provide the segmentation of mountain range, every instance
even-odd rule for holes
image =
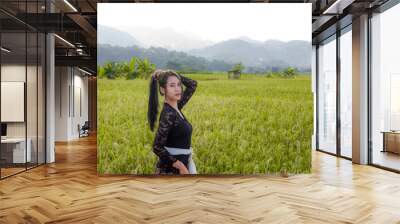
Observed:
[[[99,46],[104,49],[104,45],[108,49],[113,46],[118,47],[119,52],[125,47],[127,51],[131,51],[134,46],[144,52],[152,49],[152,55],[159,53],[165,56],[179,52],[181,57],[190,57],[190,60],[196,60],[200,58],[210,62],[226,62],[224,68],[229,64],[241,62],[247,67],[257,68],[261,70],[275,70],[291,66],[303,71],[309,71],[311,66],[311,42],[299,40],[288,41],[272,40],[261,41],[252,39],[246,36],[242,36],[218,42],[204,40],[193,35],[179,33],[171,28],[158,29],[150,28],[138,27],[129,33],[118,29],[99,25],[98,42]],[[106,55],[99,55],[99,64],[109,61],[116,61],[121,60],[121,56],[117,57],[108,50]],[[184,63],[185,60],[178,60]],[[144,56],[139,54],[139,57]]]

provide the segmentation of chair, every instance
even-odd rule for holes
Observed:
[[[81,127],[79,123],[78,126],[79,138],[83,137],[87,137],[89,135],[89,131],[90,127],[89,121],[85,121],[84,125],[82,126]]]

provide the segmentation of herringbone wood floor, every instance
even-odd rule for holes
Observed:
[[[242,177],[165,177],[161,178],[122,176],[98,176],[96,172],[96,140],[94,136],[67,144],[56,144],[56,163],[36,168],[4,180],[0,181],[0,223],[173,223],[375,223],[400,223],[400,175],[368,166],[352,165],[351,162],[318,152],[313,152],[313,173],[309,175],[299,175],[286,178],[274,176]]]

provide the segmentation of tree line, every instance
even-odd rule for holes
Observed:
[[[120,62],[109,61],[105,62],[101,67],[99,64],[97,69],[99,78],[116,79],[135,79],[139,78],[144,79],[148,79],[155,70],[156,69],[156,65],[146,58],[142,59],[138,57],[133,57],[128,61],[118,61]],[[171,63],[167,63],[166,69],[171,69],[176,71],[181,74],[195,74],[193,73],[207,74],[214,73],[206,70],[198,70],[194,69],[189,66],[182,66],[178,63],[174,62],[169,62]],[[267,77],[275,77],[292,78],[298,75],[298,70],[293,67],[288,67],[279,71],[270,71],[263,74]],[[226,70],[229,78],[239,79],[245,68],[245,66],[240,62],[235,64],[231,68]]]

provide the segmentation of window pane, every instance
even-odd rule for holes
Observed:
[[[318,121],[319,119],[318,128],[318,148],[327,152],[336,153],[336,45],[335,36],[333,36],[331,41],[328,42],[319,46],[318,53]]]
[[[37,52],[37,32],[28,32],[27,35],[28,40],[27,43],[28,52],[27,59],[28,59],[27,64],[27,100],[27,134],[28,148],[30,147],[31,152],[29,155],[30,157],[27,164],[28,168],[32,167],[37,165],[37,120],[37,72],[38,74],[37,65],[37,59],[38,61]]]
[[[392,8],[380,14],[374,15],[372,19],[372,84],[372,100],[371,98],[372,110],[371,114],[372,118],[372,163],[398,170],[400,170],[400,114],[399,110],[400,88],[400,66],[398,54],[400,51],[400,42],[399,44],[400,34],[398,31],[398,21],[400,21],[400,3]]]
[[[341,35],[340,40],[340,70],[341,68],[340,77],[340,107],[341,135],[341,155],[351,158],[352,156],[352,35],[351,30]]]
[[[2,130],[1,151],[1,169],[2,178],[25,170],[26,161],[30,159],[30,151],[29,144],[26,144],[26,131],[25,108],[26,74],[26,32],[4,33],[1,34],[1,47],[8,50],[1,50],[1,117]]]

